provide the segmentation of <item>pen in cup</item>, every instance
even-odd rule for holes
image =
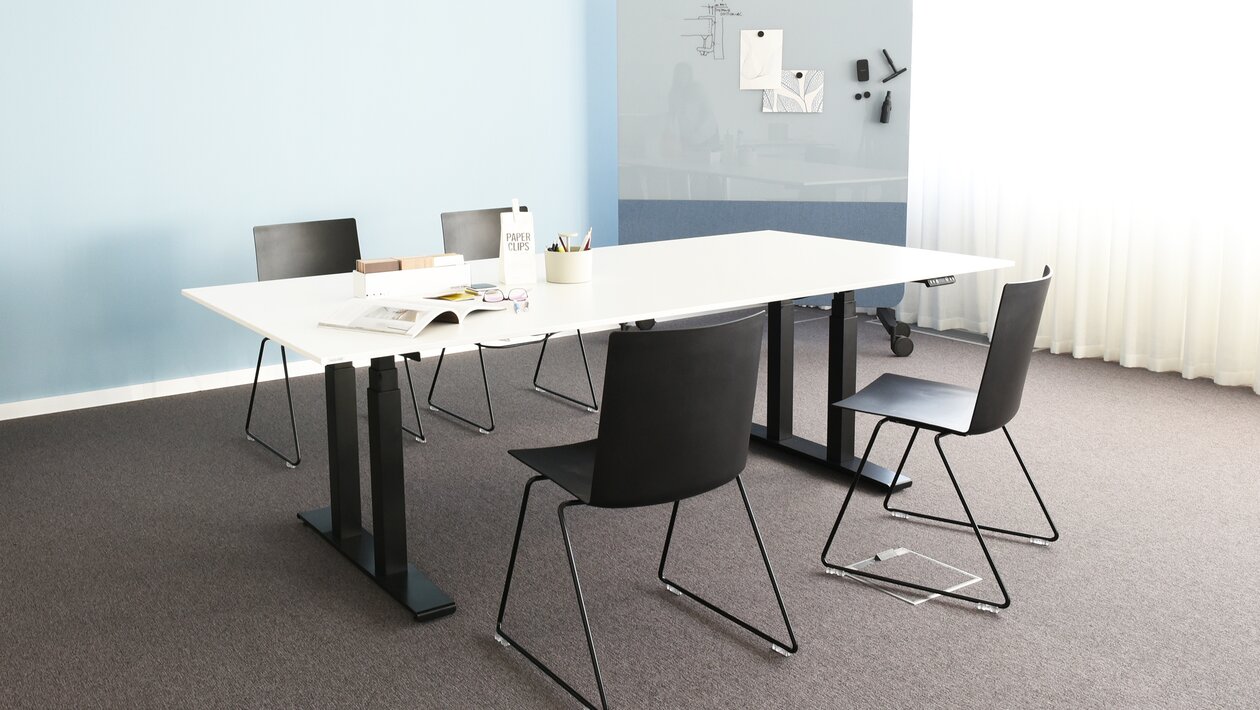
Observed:
[[[553,252],[572,253],[591,250],[592,240],[593,228],[588,228],[587,234],[579,242],[577,233],[564,232],[558,233],[556,241],[546,250]]]

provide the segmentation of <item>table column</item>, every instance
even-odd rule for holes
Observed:
[[[752,424],[752,440],[801,456],[826,467],[852,474],[856,473],[859,461],[855,456],[855,418],[853,412],[834,407],[833,403],[853,394],[856,388],[857,332],[857,314],[853,291],[833,293],[832,309],[829,317],[828,352],[828,393],[826,443],[819,443],[792,434],[792,419],[794,372],[794,308],[790,302],[775,302],[768,304],[767,425]],[[894,477],[893,471],[869,461],[861,476],[887,489]],[[897,484],[898,491],[912,484],[911,479],[903,473]]]
[[[357,422],[356,375],[352,362],[327,365],[325,373],[329,463],[330,500],[330,533],[338,540],[356,536],[362,533]]]
[[[415,619],[423,622],[455,612],[455,602],[428,579],[424,573],[408,563],[404,468],[401,421],[401,399],[393,356],[372,359],[367,390],[373,519],[373,534],[362,529],[361,512],[355,371],[349,362],[325,367],[328,419],[330,506],[299,513],[299,518],[410,611]]]

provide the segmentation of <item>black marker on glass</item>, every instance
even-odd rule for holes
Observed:
[[[889,90],[886,95],[881,108],[880,121],[881,123],[886,124],[890,122],[890,118],[892,106],[890,98],[891,94]]]

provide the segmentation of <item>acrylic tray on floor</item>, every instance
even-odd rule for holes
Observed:
[[[875,556],[847,565],[852,569],[893,578],[912,580],[925,586],[934,586],[949,592],[953,592],[980,581],[982,578],[904,547],[899,547],[882,552]],[[930,593],[889,584],[881,581],[841,572],[843,576],[873,587],[897,599],[916,606],[942,595],[935,593]],[[948,578],[956,579],[955,573],[966,578],[949,586],[943,586],[950,579],[937,579],[923,580],[925,564],[937,568],[928,570],[937,576],[948,570]],[[920,568],[917,575],[905,569],[914,567]]]

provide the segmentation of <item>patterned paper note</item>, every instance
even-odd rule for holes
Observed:
[[[783,70],[780,85],[772,89],[766,89],[763,94],[762,112],[770,112],[821,113],[823,109],[824,87],[824,72],[820,70]]]

